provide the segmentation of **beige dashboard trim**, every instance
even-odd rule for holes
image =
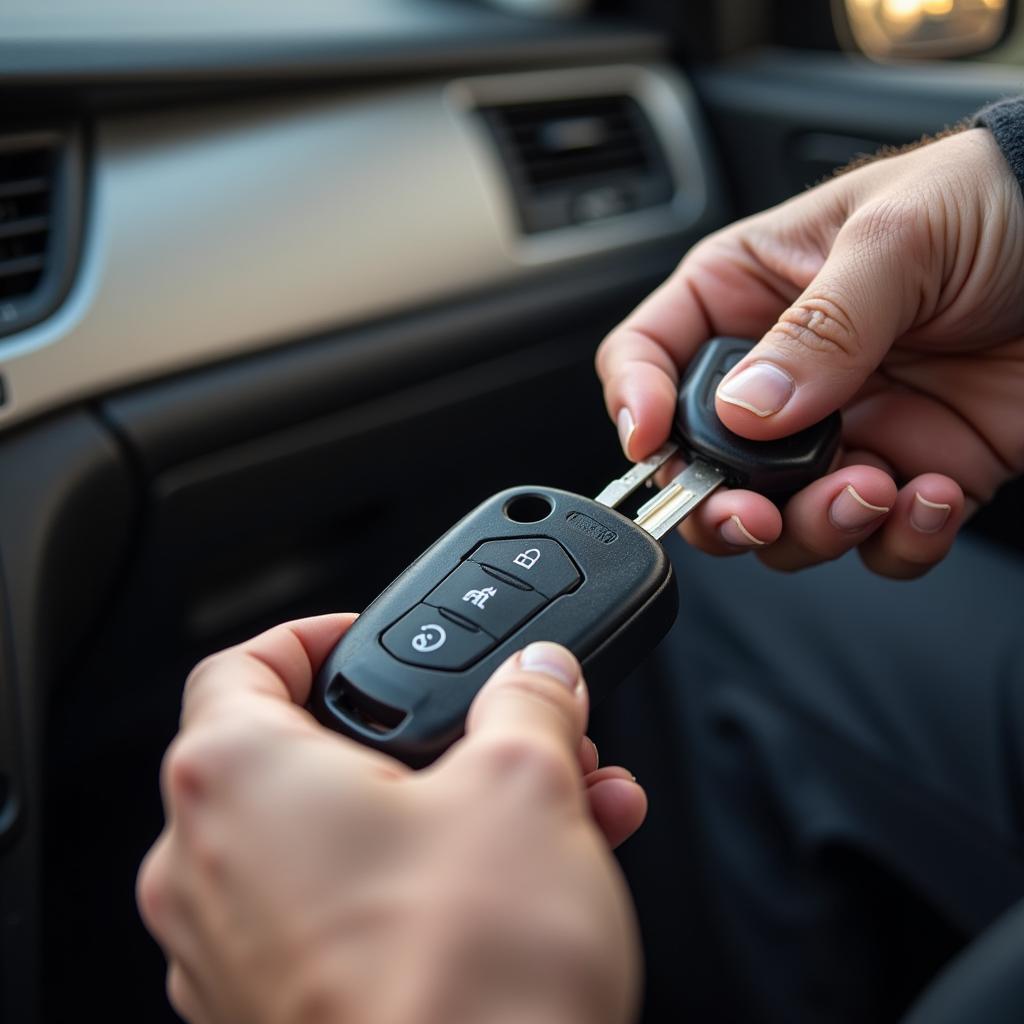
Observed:
[[[659,237],[707,229],[719,214],[693,99],[683,78],[666,67],[644,65],[508,74],[358,93],[231,103],[201,110],[129,113],[101,118],[96,128],[83,250],[78,275],[63,306],[45,321],[0,341],[0,369],[8,399],[0,408],[0,430],[77,399],[489,286],[515,282],[538,268],[570,265],[584,257]],[[530,238],[519,237],[504,175],[472,109],[475,103],[610,92],[628,90],[644,104],[665,140],[678,185],[672,205]]]

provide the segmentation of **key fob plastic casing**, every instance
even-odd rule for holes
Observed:
[[[827,473],[839,442],[842,418],[838,412],[794,435],[772,441],[754,441],[738,436],[723,425],[715,409],[715,393],[723,378],[755,346],[753,341],[719,336],[706,344],[690,364],[679,393],[675,433],[683,452],[690,457],[698,455],[713,463],[725,476],[727,485],[756,491],[781,504],[808,483]]]
[[[555,641],[569,648],[581,661],[593,701],[616,684],[661,640],[676,618],[678,597],[671,564],[660,544],[622,515],[579,495],[549,487],[519,487],[495,494],[459,522],[422,555],[365,610],[324,663],[311,692],[309,708],[320,722],[416,767],[432,762],[463,733],[465,714],[474,695],[506,657],[535,640]]]

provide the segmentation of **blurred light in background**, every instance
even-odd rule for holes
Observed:
[[[990,48],[1001,40],[1008,26],[1009,11],[1008,0],[835,0],[834,10],[837,15],[837,30],[865,54],[876,59],[959,57],[977,53]]]

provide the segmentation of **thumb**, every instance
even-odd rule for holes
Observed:
[[[506,661],[478,693],[468,715],[466,729],[468,745],[483,739],[507,738],[545,746],[561,757],[578,774],[578,752],[586,724],[588,705],[588,698],[579,663],[567,649],[551,642],[535,642]]]
[[[916,318],[922,298],[923,259],[917,259],[919,229],[916,220],[905,218],[898,225],[890,222],[896,218],[875,214],[848,221],[837,235],[831,251],[822,268],[803,293],[753,349],[723,380],[716,393],[716,410],[723,423],[738,434],[758,441],[784,437],[815,423],[842,406],[860,389],[896,340]]]

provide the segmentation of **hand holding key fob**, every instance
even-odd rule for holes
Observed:
[[[661,640],[676,618],[678,599],[671,564],[658,541],[722,483],[758,490],[779,503],[827,471],[839,441],[838,413],[791,437],[771,442],[746,441],[724,428],[714,409],[714,395],[721,378],[753,347],[749,341],[719,337],[703,347],[691,365],[679,393],[676,439],[608,485],[595,500],[552,487],[517,487],[492,496],[443,535],[368,607],[326,659],[314,684],[308,707],[321,723],[416,767],[430,763],[460,737],[471,701],[495,669],[514,652],[537,640],[557,641],[578,656],[594,701],[619,681]],[[635,521],[613,511],[678,450],[690,460],[688,467],[639,509]]]

